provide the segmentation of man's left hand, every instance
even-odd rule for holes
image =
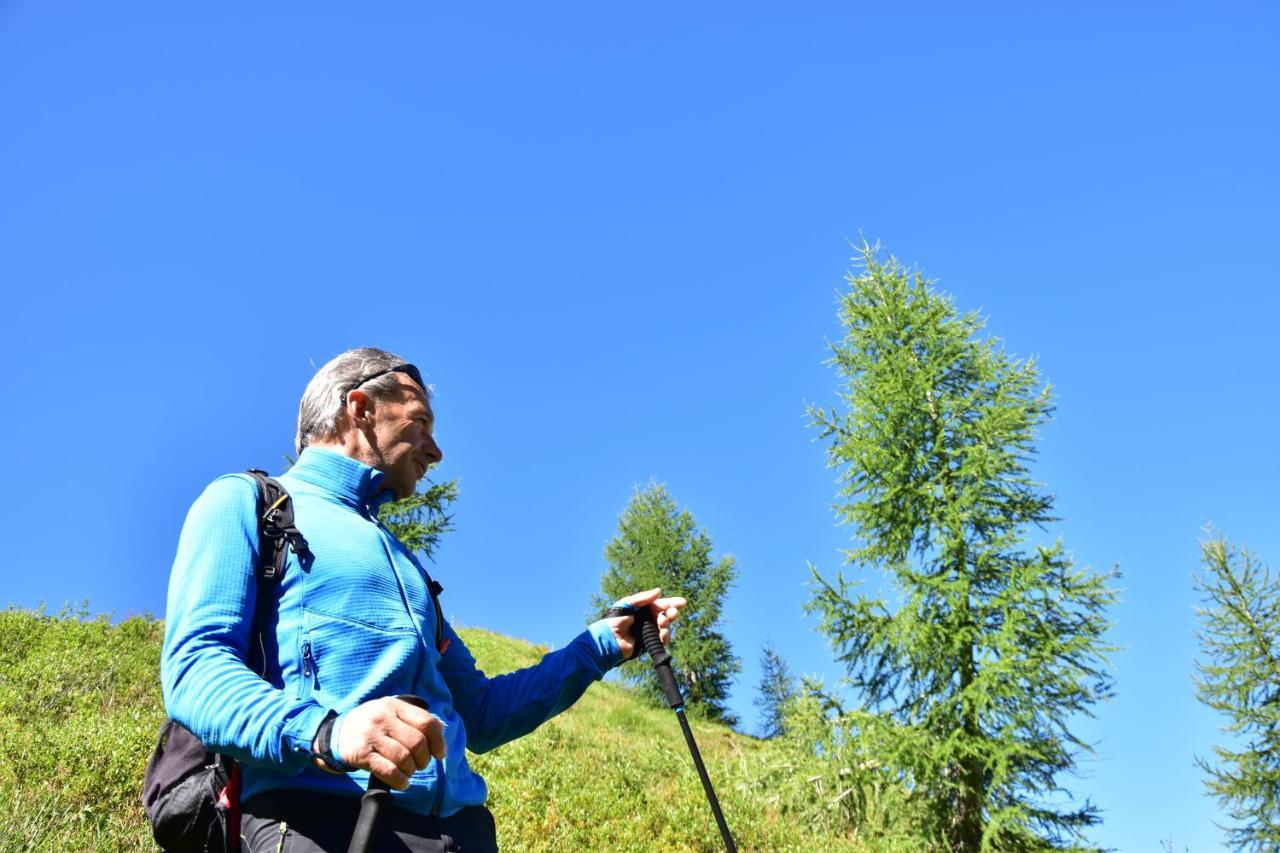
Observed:
[[[659,587],[625,597],[619,600],[618,604],[631,604],[638,608],[647,606],[653,612],[661,640],[665,645],[670,639],[670,625],[679,617],[679,611],[688,604],[684,597],[661,597],[662,591]],[[634,616],[622,616],[605,619],[614,634],[624,659],[628,660],[635,656],[637,640],[633,635]]]

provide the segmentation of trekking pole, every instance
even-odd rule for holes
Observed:
[[[361,806],[349,847],[347,853],[367,853],[372,850],[377,825],[383,813],[390,805],[392,796],[390,786],[371,773],[367,789],[361,798]],[[412,695],[399,695],[397,699],[428,711],[428,703],[420,697]]]
[[[636,608],[634,616],[645,649],[648,653],[667,701],[677,716],[728,853],[736,853],[737,849],[717,799],[685,713],[683,698],[678,688],[670,662],[671,658],[661,641],[654,615],[648,605]]]

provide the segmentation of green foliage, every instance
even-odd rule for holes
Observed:
[[[0,828],[0,850],[152,850],[139,800],[143,770],[165,715],[162,708],[158,672],[162,626],[148,617],[133,617],[113,626],[106,617],[90,619],[84,606],[54,615],[10,609],[0,612]]]
[[[163,624],[143,616],[112,625],[106,617],[90,619],[83,608],[55,615],[10,609],[0,613],[0,851],[51,850],[153,851],[139,799],[143,771],[164,716],[157,673]],[[502,850],[719,850],[720,838],[673,713],[653,707],[619,685],[597,684],[570,710],[528,736],[472,760],[488,781]],[[711,722],[694,720],[693,729],[731,826],[742,850],[866,851],[851,832],[792,820],[800,813],[760,780],[779,778],[799,757]],[[495,673],[535,663],[544,651],[521,641],[477,629],[459,631],[485,670]]]
[[[380,519],[409,551],[420,552],[429,560],[433,557],[442,535],[452,529],[453,516],[447,511],[457,497],[457,479],[436,483],[427,479],[426,488],[402,500],[394,501],[384,506],[379,515]]]
[[[705,530],[698,530],[690,512],[680,509],[662,485],[654,484],[636,491],[620,517],[618,535],[607,545],[605,553],[609,566],[601,579],[601,593],[592,598],[592,618],[622,596],[661,586],[665,595],[684,596],[689,602],[676,624],[670,649],[676,663],[674,669],[688,708],[730,725],[736,722],[726,706],[730,687],[741,667],[719,625],[723,601],[737,574],[734,559],[727,555],[712,561],[712,543]],[[663,698],[646,658],[628,662],[622,666],[622,676],[646,692],[659,704]]]
[[[838,836],[848,832],[873,851],[913,853],[946,849],[940,836],[926,834],[930,823],[926,803],[914,793],[904,773],[886,764],[882,756],[892,748],[891,738],[898,734],[877,715],[844,709],[816,682],[806,680],[803,688],[788,705],[783,734],[768,742],[778,750],[761,769],[763,787],[773,793],[768,802],[779,809],[794,823],[814,827],[819,833]]]
[[[762,673],[754,703],[761,712],[761,737],[768,739],[784,734],[786,726],[785,718],[790,705],[796,697],[795,679],[788,664],[778,653],[771,643],[766,642],[761,654],[760,663]]]
[[[1220,535],[1202,541],[1201,572],[1194,582],[1206,605],[1198,609],[1201,659],[1196,662],[1196,687],[1199,700],[1227,718],[1222,730],[1232,739],[1233,746],[1215,745],[1216,764],[1199,757],[1197,763],[1205,774],[1205,784],[1237,825],[1223,828],[1233,850],[1266,851],[1280,849],[1280,581],[1246,549],[1236,549]]]
[[[1027,466],[1037,429],[1052,413],[1049,389],[1041,387],[1034,363],[1009,357],[994,340],[976,339],[983,325],[975,313],[959,315],[950,299],[936,293],[928,281],[863,243],[860,274],[847,276],[850,288],[839,300],[844,339],[832,347],[832,362],[841,379],[841,412],[811,407],[812,423],[829,443],[828,462],[840,470],[840,519],[852,527],[858,546],[845,555],[850,565],[887,574],[893,592],[887,599],[858,592],[841,574],[831,582],[815,572],[811,604],[849,673],[851,684],[887,732],[877,759],[893,769],[928,807],[927,835],[943,835],[953,850],[1023,850],[1083,843],[1083,831],[1100,820],[1095,806],[1060,807],[1060,776],[1088,746],[1069,730],[1069,721],[1112,693],[1103,639],[1113,598],[1110,577],[1075,568],[1062,543],[1026,547],[1027,528],[1052,522],[1053,498],[1031,479]]]

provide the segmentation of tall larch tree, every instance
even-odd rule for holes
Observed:
[[[1207,787],[1234,823],[1223,828],[1231,849],[1262,852],[1280,850],[1280,580],[1248,550],[1234,547],[1219,534],[1202,541],[1201,571],[1193,577],[1204,604],[1198,609],[1200,654],[1196,662],[1196,689],[1199,700],[1225,718],[1223,729],[1227,742],[1213,746],[1216,761],[1198,758]]]
[[[956,851],[1033,850],[1087,846],[1084,832],[1101,819],[1095,805],[1068,800],[1062,778],[1090,746],[1073,733],[1071,723],[1112,692],[1105,637],[1114,576],[1076,568],[1060,541],[1034,545],[1032,539],[1051,521],[1054,500],[1028,473],[1036,432],[1052,413],[1050,389],[1042,385],[1034,363],[1008,356],[997,341],[978,337],[984,325],[975,313],[963,314],[924,277],[865,243],[838,306],[844,338],[832,346],[831,362],[841,379],[835,408],[810,407],[812,422],[828,445],[828,463],[839,471],[839,518],[852,528],[854,544],[845,557],[860,577],[827,579],[815,570],[811,604],[864,705],[895,731],[885,762],[896,768],[936,823],[926,830]],[[864,575],[888,578],[883,598],[856,590]]]

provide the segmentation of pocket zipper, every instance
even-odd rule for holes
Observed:
[[[316,682],[318,678],[318,666],[313,653],[311,643],[308,639],[302,645],[300,692],[299,698],[308,698],[316,686]]]

